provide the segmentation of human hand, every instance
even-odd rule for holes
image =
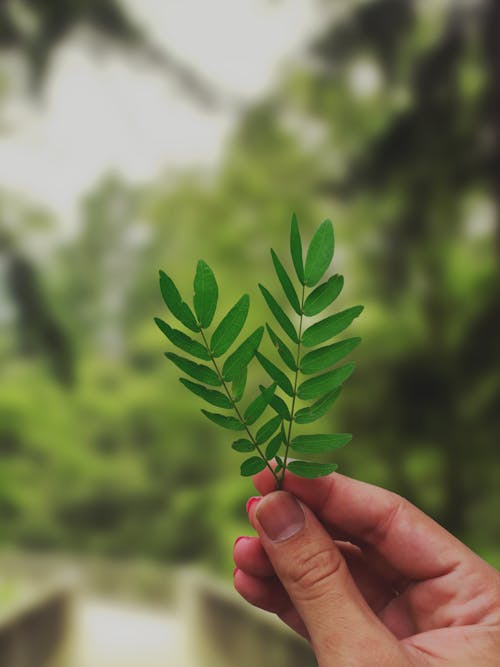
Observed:
[[[235,544],[235,588],[251,604],[277,614],[288,625],[311,642],[320,667],[447,667],[500,667],[500,574],[426,515],[401,497],[388,491],[335,473],[324,478],[309,481],[287,473],[283,491],[273,492],[275,480],[267,469],[254,478],[256,488],[265,497],[250,500],[247,506],[250,521],[260,536],[239,538]]]

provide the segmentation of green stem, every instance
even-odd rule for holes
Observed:
[[[239,421],[244,427],[250,439],[256,450],[267,466],[275,478],[279,486],[279,479],[269,462],[266,458],[261,448],[257,443],[240,412],[240,411],[225,380],[222,375],[217,363],[202,329],[200,325],[200,332],[207,351],[228,398],[230,401]]]
[[[305,284],[302,285],[301,305],[300,310],[301,312],[299,326],[296,366],[291,411],[291,417],[287,436],[287,440],[285,448],[284,463],[281,476],[278,480],[278,489],[281,489],[283,484],[286,470],[291,439],[292,429],[295,412],[295,407],[296,403],[298,382],[301,357],[301,348],[302,344],[301,341],[303,324],[304,318],[303,311],[305,296]]]

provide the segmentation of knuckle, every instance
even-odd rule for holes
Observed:
[[[322,591],[329,583],[333,577],[337,574],[343,563],[342,556],[330,548],[311,554],[304,555],[296,559],[289,574],[290,583],[296,589],[310,592],[313,594],[318,591]]]
[[[367,542],[376,545],[382,544],[386,539],[393,527],[405,513],[410,505],[406,499],[395,493],[390,493],[388,505],[385,509],[384,513],[379,522],[366,528],[362,534],[362,539]]]

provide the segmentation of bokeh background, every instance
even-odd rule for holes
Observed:
[[[159,293],[156,271],[163,267],[189,296],[196,262],[202,256],[220,280],[222,313],[245,291],[252,295],[250,325],[268,317],[256,282],[276,288],[269,252],[271,246],[286,255],[290,217],[296,211],[306,241],[325,217],[333,219],[337,244],[334,270],[345,274],[346,286],[339,305],[366,304],[352,331],[364,339],[355,356],[358,368],[323,427],[354,432],[354,442],[335,457],[344,473],[401,492],[496,566],[500,566],[500,45],[500,5],[497,0],[253,0],[198,2],[194,0],[4,0],[0,5],[0,533],[2,546],[30,552],[145,560],[169,565],[199,563],[218,576],[230,580],[232,541],[247,530],[244,508],[252,483],[239,477],[239,456],[230,450],[231,437],[201,417],[200,403],[177,383],[178,372],[161,356],[169,345],[153,324],[155,314],[168,318]]]

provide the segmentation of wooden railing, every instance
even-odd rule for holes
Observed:
[[[66,559],[32,557],[18,555],[7,559],[0,555],[0,576],[18,577],[19,581],[27,582],[26,591],[13,595],[12,600],[0,604],[0,667],[74,667],[71,655],[74,628],[73,611],[78,580],[85,590],[119,601],[125,582],[127,602],[134,598],[142,605],[168,607],[179,619],[187,650],[187,662],[176,667],[300,667],[315,667],[317,663],[307,643],[292,632],[273,616],[250,606],[235,593],[231,586],[195,569],[178,570],[135,563],[114,564],[103,561],[79,561],[74,573],[68,573]]]
[[[71,589],[66,586],[42,587],[30,594],[24,594],[0,609],[0,667],[68,667],[67,658],[71,624],[72,596]]]
[[[198,571],[187,571],[180,574],[179,583],[180,606],[185,616],[185,621],[192,639],[192,654],[193,664],[197,667],[287,667],[315,667],[317,663],[308,644],[285,626],[274,616],[254,608],[242,600],[231,588]]]

